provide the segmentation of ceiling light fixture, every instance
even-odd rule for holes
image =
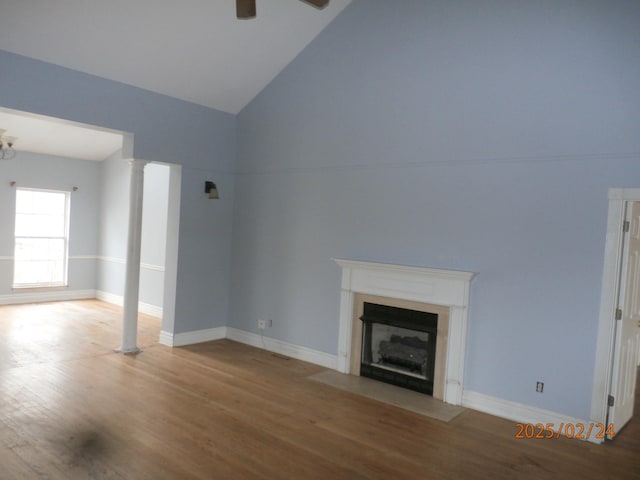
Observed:
[[[0,160],[8,160],[12,159],[16,156],[16,152],[13,147],[16,140],[15,137],[5,135],[6,130],[0,128]]]
[[[236,0],[236,10],[238,19],[251,19],[256,17],[256,0]],[[300,0],[318,9],[322,9],[328,5],[329,0]]]

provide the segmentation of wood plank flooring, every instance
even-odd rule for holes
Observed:
[[[487,479],[640,479],[640,420],[634,419],[614,441],[601,446],[565,438],[550,440],[515,440],[515,423],[470,410],[446,423],[358,396],[306,378],[325,369],[226,340],[173,349],[158,344],[159,320],[140,315],[139,345],[144,352],[136,356],[124,356],[113,351],[119,344],[120,308],[97,301],[82,301],[0,307],[0,479],[136,479]]]

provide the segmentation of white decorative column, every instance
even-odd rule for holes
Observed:
[[[118,351],[127,354],[134,354],[140,351],[137,345],[137,330],[141,249],[142,217],[144,182],[144,167],[148,162],[134,159],[130,161],[131,166],[129,212],[129,222],[124,297],[122,335],[122,342]]]

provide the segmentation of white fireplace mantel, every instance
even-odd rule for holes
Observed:
[[[444,402],[456,405],[462,404],[462,400],[470,283],[476,273],[469,272],[387,264],[339,259],[333,259],[342,269],[342,279],[340,313],[338,356],[338,371],[348,374],[351,362],[352,322],[354,308],[354,294],[361,293],[444,306],[449,308],[449,331],[445,371]]]

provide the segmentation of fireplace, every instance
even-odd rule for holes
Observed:
[[[365,302],[363,306],[363,314],[360,318],[363,324],[362,333],[360,368],[360,375],[384,382],[431,395],[433,394],[436,353],[436,342],[438,326],[438,314]]]
[[[333,259],[342,268],[337,371],[354,375],[361,375],[361,363],[364,322],[360,319],[364,314],[364,302],[430,313],[437,315],[437,328],[433,380],[433,397],[455,405],[461,405],[464,380],[464,366],[470,286],[475,273],[469,272],[339,259]],[[404,333],[399,336],[413,336]]]

